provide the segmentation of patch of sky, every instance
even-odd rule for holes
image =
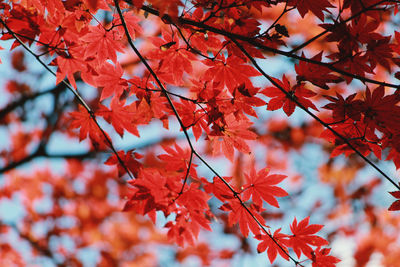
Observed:
[[[35,211],[39,214],[42,214],[47,213],[52,211],[53,205],[52,200],[49,195],[47,195],[45,196],[39,200],[36,200],[34,203],[34,207]]]
[[[93,247],[87,247],[85,248],[81,248],[77,253],[77,258],[83,263],[84,267],[98,266],[97,265],[97,264],[100,258],[100,253],[98,249]]]
[[[320,146],[316,144],[306,144],[300,152],[291,152],[290,158],[292,158],[292,162],[296,171],[300,173],[304,178],[304,183],[307,185],[303,187],[305,191],[301,194],[302,198],[296,198],[296,216],[300,217],[301,216],[306,217],[310,214],[302,212],[307,210],[307,207],[313,206],[316,201],[322,200],[323,207],[331,205],[333,203],[326,202],[333,193],[332,188],[328,186],[323,186],[319,181],[318,167],[326,161],[327,157],[322,151]],[[312,214],[313,223],[318,223],[323,224],[323,214],[318,212]],[[294,214],[290,217],[294,218]]]
[[[3,198],[0,201],[0,217],[1,221],[7,224],[14,224],[18,223],[21,219],[21,218],[25,216],[26,213],[22,203],[16,193],[12,195],[11,199]]]
[[[75,226],[76,226],[76,218],[72,216],[63,216],[59,218],[58,218],[55,223],[57,227],[66,229],[71,228]]]
[[[356,244],[354,239],[343,236],[340,236],[340,238],[336,238],[334,242],[331,243],[332,252],[334,252],[333,256],[338,256],[341,260],[342,261],[337,264],[337,267],[344,267],[355,266],[355,260],[353,257],[354,252],[356,248]]]

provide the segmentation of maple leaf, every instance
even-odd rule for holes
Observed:
[[[149,51],[147,58],[160,60],[158,68],[158,76],[164,79],[166,82],[178,85],[182,84],[182,79],[184,72],[191,74],[193,71],[192,65],[192,61],[196,59],[195,55],[187,50],[180,46],[178,38],[176,34],[172,34],[167,31],[162,31],[162,38],[155,37],[151,39],[153,45],[159,48]]]
[[[99,145],[104,145],[106,144],[102,133],[97,125],[94,121],[92,117],[86,109],[80,105],[79,106],[79,110],[77,111],[70,112],[69,115],[72,119],[71,124],[70,123],[71,128],[80,128],[79,140],[81,141],[84,140],[88,135],[95,146]]]
[[[226,233],[233,233],[240,241],[240,251],[249,252],[248,242],[239,232],[247,236],[252,231],[260,241],[257,250],[267,252],[271,264],[279,255],[287,260],[292,258],[286,254],[292,246],[298,256],[306,255],[313,267],[333,267],[339,260],[330,255],[330,249],[320,247],[327,242],[316,235],[322,225],[309,225],[309,217],[298,223],[295,218],[291,226],[292,235],[282,234],[281,230],[262,232],[255,220],[281,218],[285,212],[266,212],[263,208],[264,202],[279,208],[278,198],[288,194],[278,186],[286,176],[255,170],[253,161],[271,161],[277,168],[288,168],[287,153],[294,148],[299,150],[312,138],[322,137],[334,143],[331,156],[353,154],[355,149],[363,155],[374,153],[379,160],[383,151],[391,153],[386,157],[400,167],[400,111],[398,85],[380,82],[389,75],[399,78],[400,73],[390,73],[394,66],[400,67],[400,45],[400,33],[394,32],[396,41],[382,35],[395,16],[398,8],[396,1],[365,0],[258,0],[188,1],[189,5],[180,0],[128,0],[124,1],[98,0],[16,0],[0,2],[2,31],[1,39],[15,41],[11,48],[18,46],[20,39],[29,46],[19,47],[34,54],[36,60],[47,58],[57,69],[57,83],[67,78],[76,89],[76,77],[80,78],[82,97],[110,127],[122,137],[126,131],[139,136],[137,126],[143,124],[153,126],[160,121],[168,129],[168,121],[178,116],[177,128],[186,131],[191,129],[196,140],[206,135],[206,142],[197,143],[206,157],[218,153],[231,161],[227,167],[234,177],[214,178],[212,183],[197,177],[195,164],[191,165],[189,176],[184,177],[193,152],[175,144],[164,146],[165,151],[157,157],[160,141],[145,147],[146,154],[141,165],[137,152],[120,150],[105,161],[123,176],[127,166],[137,179],[128,182],[130,192],[124,210],[133,212],[123,214],[115,212],[119,209],[115,194],[124,195],[125,184],[115,182],[113,173],[96,164],[87,165],[91,159],[86,159],[70,170],[52,175],[48,172],[31,177],[14,169],[0,194],[9,197],[21,190],[28,221],[22,218],[23,229],[17,229],[23,239],[36,234],[31,226],[45,218],[34,213],[33,205],[43,194],[41,180],[53,188],[51,196],[55,202],[49,214],[54,217],[75,216],[76,222],[67,235],[80,244],[91,244],[100,238],[107,249],[100,251],[99,265],[118,266],[122,261],[132,265],[158,265],[152,254],[141,248],[151,241],[166,244],[167,240],[160,233],[149,231],[153,226],[137,215],[147,214],[153,221],[160,216],[166,217],[169,243],[194,244],[202,228],[210,230],[210,217],[222,222]],[[69,104],[60,85],[46,90],[10,81],[0,115],[0,125],[10,126],[10,146],[0,149],[0,163],[3,171],[44,153],[53,156],[47,143],[53,133],[68,135],[74,127],[80,140],[89,137],[95,145],[103,142],[105,151],[110,150],[111,142],[96,122],[94,114],[82,109],[70,113],[70,124],[56,123]],[[252,85],[260,81],[250,78],[261,75],[250,63],[255,58],[282,56],[293,59],[295,55],[281,50],[286,42],[291,47],[297,39],[315,53],[310,64],[305,57],[296,64],[296,83],[290,86],[288,74],[275,81],[279,88],[265,89],[263,94],[269,97],[268,110],[282,109],[289,117],[295,110],[297,104],[315,110],[319,98],[309,89],[310,84],[332,91],[324,108],[332,111],[331,117],[319,114],[324,123],[305,121],[278,123],[255,112],[266,102],[256,96],[261,90]],[[393,236],[388,237],[378,209],[369,204],[364,207],[366,222],[373,224],[365,242],[360,242],[354,257],[357,264],[366,264],[374,251],[382,253],[384,264],[397,266],[397,258],[390,249],[397,239]],[[186,255],[202,258],[204,265],[216,265],[217,257],[231,259],[235,251],[219,253],[204,245],[189,249]],[[341,182],[335,183],[334,198],[366,199],[375,185],[366,183],[347,193]],[[366,89],[365,99],[357,98],[353,87],[338,83],[344,80],[348,83],[354,79],[366,83],[385,84],[386,88]],[[322,212],[328,223],[348,207],[342,204],[332,211],[319,209],[321,202],[316,202],[309,212]],[[21,257],[11,247],[1,244],[6,260],[19,265]],[[133,39],[141,34],[137,44],[140,51],[135,55],[127,47],[124,25]],[[17,55],[12,60],[12,66],[23,75],[31,63]],[[213,193],[228,214],[212,211],[207,203]],[[38,239],[44,247],[61,232],[56,229]],[[400,191],[390,192],[395,198],[388,210],[400,210]],[[331,233],[357,234],[357,227],[343,227]],[[53,101],[53,111],[41,105],[42,94]],[[70,251],[60,249],[60,253],[78,265],[79,261]],[[365,166],[357,162],[346,175],[351,177]],[[258,32],[265,20],[276,22],[264,32]],[[23,133],[11,134],[16,123],[25,125]],[[330,51],[329,62],[322,62],[323,50]],[[328,14],[332,24],[316,24]],[[71,183],[66,178],[81,177],[85,180]],[[327,129],[326,123],[344,138],[340,138]],[[325,39],[317,32],[319,27],[326,29]],[[232,40],[237,37],[246,54]],[[84,82],[100,89],[91,92]],[[267,128],[256,118],[268,119]],[[168,90],[168,94],[161,89],[157,77]],[[143,22],[147,29],[143,35],[139,24]],[[326,166],[336,165],[336,159],[330,159]],[[149,57],[153,61],[152,68],[146,68]],[[240,230],[226,228],[227,224],[238,226]],[[40,112],[31,112],[32,107],[43,108]],[[130,250],[138,251],[136,257],[130,257]],[[121,246],[120,240],[128,240],[127,246]],[[123,50],[122,63],[116,61]],[[7,228],[11,227],[0,225],[1,234]],[[29,120],[40,116],[40,123]],[[300,15],[292,14],[291,9],[297,9]],[[34,77],[43,77],[35,70]],[[244,185],[242,192],[235,187]],[[268,237],[269,232],[277,243]],[[258,153],[265,146],[268,150]]]
[[[204,214],[196,211],[192,211],[180,209],[177,212],[177,216],[175,220],[166,223],[164,227],[169,228],[167,235],[169,240],[174,242],[181,246],[184,246],[185,242],[189,243],[190,245],[194,245],[200,231],[200,227],[206,228],[204,229],[211,231],[211,229],[209,225],[210,221],[205,218]]]
[[[356,97],[357,93],[350,95],[344,99],[341,94],[336,93],[337,98],[331,97],[333,96],[328,96],[324,95],[326,98],[333,102],[326,105],[323,108],[330,110],[332,110],[333,114],[333,119],[336,121],[340,121],[345,120],[346,116],[347,116],[356,121],[359,121],[361,118],[360,107],[361,109],[361,102],[359,101],[355,101],[354,98]]]
[[[249,233],[249,228],[255,236],[260,233],[261,229],[254,219],[247,210],[248,209],[263,226],[264,224],[264,220],[261,216],[253,206],[247,207],[247,209],[236,199],[222,205],[220,209],[224,211],[230,211],[228,218],[229,227],[237,223],[238,223],[243,236],[247,237]]]
[[[168,170],[180,172],[186,172],[186,171],[189,166],[189,161],[191,153],[189,149],[187,149],[183,150],[180,146],[175,143],[174,145],[175,149],[175,150],[172,148],[166,145],[162,145],[163,149],[169,154],[164,154],[158,155],[158,158],[164,162],[165,169]],[[197,165],[192,162],[191,165],[189,173],[193,178],[197,178],[197,174],[195,168]]]
[[[256,107],[262,106],[266,104],[263,100],[254,96],[258,93],[259,89],[254,87],[250,85],[241,84],[240,86],[236,87],[233,93],[233,98],[230,103],[230,106],[228,101],[226,105],[221,105],[221,110],[228,114],[235,112],[243,112],[254,117],[258,118],[257,114],[253,108]]]
[[[88,43],[85,52],[85,57],[95,57],[98,63],[102,63],[110,58],[115,65],[117,62],[117,57],[116,52],[124,52],[122,44],[120,41],[122,37],[117,30],[113,29],[108,31],[101,25],[96,26],[90,26],[87,34],[79,39],[83,41]]]
[[[141,169],[137,179],[131,182],[131,184],[140,189],[140,194],[144,196],[138,199],[147,199],[148,203],[151,204],[147,209],[147,211],[154,209],[159,209],[168,205],[169,201],[169,197],[168,197],[170,193],[169,189],[165,186],[167,182],[167,177],[161,175],[159,171],[156,169],[145,168],[147,169]]]
[[[396,42],[396,44],[392,44],[391,47],[392,51],[400,55],[400,32],[395,31],[394,34],[396,35],[394,35]]]
[[[182,98],[182,103],[175,103],[176,108],[181,117],[183,125],[187,128],[191,128],[197,141],[203,133],[203,129],[208,135],[210,132],[207,121],[207,111],[201,108],[196,110],[197,106],[193,102],[189,101],[184,101]]]
[[[262,25],[256,19],[252,18],[239,18],[237,19],[232,21],[232,23],[225,23],[225,30],[238,34],[250,37],[254,36],[258,34],[260,30],[259,25]]]
[[[267,168],[262,169],[256,173],[254,166],[249,173],[244,176],[246,176],[247,184],[243,185],[243,200],[246,201],[252,197],[253,203],[261,207],[262,205],[262,200],[275,207],[279,208],[279,204],[275,197],[283,197],[289,195],[286,191],[279,187],[275,186],[286,178],[288,176],[275,174],[269,175],[269,169]]]
[[[335,7],[327,0],[289,0],[288,5],[292,6],[296,6],[297,9],[302,18],[310,11],[315,15],[322,21],[324,21],[324,16],[323,11],[330,13],[326,8],[330,8]]]
[[[217,57],[218,60],[210,61],[212,60],[206,60],[202,62],[209,67],[204,74],[202,79],[209,81],[213,81],[215,87],[223,87],[225,85],[229,90],[232,93],[237,86],[243,84],[252,84],[248,77],[260,76],[261,74],[253,67],[249,65],[243,64],[244,62],[240,58],[233,56],[229,56],[225,61],[225,56],[224,55]]]
[[[119,98],[128,87],[128,83],[127,80],[122,78],[124,71],[119,63],[114,66],[106,61],[98,71],[98,75],[95,79],[97,87],[103,87],[102,92],[100,97],[100,101],[101,101],[115,94],[115,97]]]
[[[125,130],[136,136],[140,136],[135,123],[135,118],[137,115],[137,109],[135,103],[130,104],[125,106],[125,100],[120,101],[119,99],[114,97],[111,101],[110,108],[109,110],[106,106],[100,104],[96,114],[103,117],[108,123],[112,124],[117,133],[122,137]]]
[[[357,40],[358,42],[365,43],[363,44],[368,43],[372,40],[379,40],[384,38],[380,33],[374,32],[379,26],[379,21],[375,20],[367,20],[367,16],[361,16],[356,20],[352,20],[349,30],[351,35],[351,39]]]
[[[139,24],[140,19],[137,17],[133,11],[123,12],[123,17],[126,25],[128,29],[129,34],[133,41],[134,39],[135,41],[136,33],[141,34],[143,31]],[[125,34],[124,28],[122,24],[121,19],[118,14],[114,14],[114,24],[117,25],[121,25],[118,29],[119,30],[121,35]]]
[[[398,200],[394,201],[388,209],[390,211],[395,211],[400,210],[400,191],[396,191],[392,192],[389,192],[389,193]]]
[[[271,239],[271,236],[263,234],[264,235],[257,235],[255,236],[257,239],[263,241],[258,244],[257,249],[258,253],[264,252],[266,249],[271,265],[275,260],[276,259],[278,252],[281,257],[282,257],[288,261],[289,261],[289,255],[288,257],[289,252],[286,246],[287,246],[288,240],[288,235],[281,233],[281,228],[280,228],[276,230],[275,231]]]
[[[337,83],[343,81],[343,79],[331,73],[332,71],[326,67],[318,65],[313,63],[300,60],[298,65],[295,65],[295,69],[297,74],[297,81],[300,82],[304,81],[308,81],[317,86],[323,89],[328,90],[329,88],[326,83]],[[322,61],[322,51],[310,59],[312,60],[321,62]],[[302,58],[304,55],[302,52]]]
[[[85,68],[84,61],[83,61],[78,53],[74,53],[72,48],[69,51],[69,55],[65,53],[60,53],[58,57],[53,61],[59,67],[56,74],[56,82],[57,84],[61,82],[65,77],[67,77],[72,86],[76,89],[77,88],[74,76],[74,73],[81,70]]]
[[[214,155],[222,150],[225,156],[231,161],[233,161],[234,152],[234,148],[235,148],[244,153],[250,153],[250,149],[245,140],[256,140],[257,134],[253,132],[248,129],[252,124],[250,120],[245,116],[240,116],[238,120],[233,114],[230,114],[225,117],[225,125],[221,126],[217,123],[212,126],[213,130],[208,136],[208,139],[210,139]]]
[[[335,267],[337,263],[341,260],[333,256],[329,255],[331,249],[318,247],[318,248],[311,253],[312,255],[311,260],[312,258],[312,267]]]
[[[212,183],[210,183],[206,180],[203,177],[202,182],[203,182],[205,191],[209,194],[214,194],[214,196],[223,202],[227,200],[231,200],[235,197],[234,196],[232,192],[226,185],[222,180],[217,177],[214,177]],[[223,177],[228,184],[229,182],[232,178],[233,177]],[[230,187],[234,188],[231,184]]]
[[[382,148],[378,144],[379,139],[374,132],[374,128],[368,127],[365,123],[358,121],[354,121],[350,119],[343,122],[333,125],[333,127],[339,134],[347,139],[354,148],[355,148],[365,156],[369,155],[371,151],[379,158],[381,158],[381,154]],[[330,131],[325,130],[320,136],[333,143],[338,146],[331,152],[331,157],[335,157],[343,153],[348,156],[354,153],[354,150],[347,145],[342,139],[337,137]]]
[[[392,53],[392,49],[389,44],[391,37],[389,36],[377,40],[375,39],[369,41],[367,46],[367,50],[365,54],[367,56],[371,66],[374,69],[378,63],[388,70],[389,72],[391,71],[390,60],[393,56]]]
[[[340,53],[334,53],[328,56],[330,58],[334,60],[336,60],[335,59],[339,61],[336,65],[336,67],[350,73],[360,76],[365,76],[365,73],[369,73],[373,74],[374,73],[373,68],[369,65],[369,61],[367,56],[363,55],[358,54],[360,53],[353,54],[349,54],[338,52]],[[349,75],[347,75],[343,77],[346,81],[346,83],[350,83],[353,79],[353,77]]]
[[[382,86],[378,86],[372,93],[367,86],[366,90],[365,99],[360,105],[361,112],[364,114],[364,121],[368,126],[379,129],[384,131],[384,127],[389,127],[393,129],[400,129],[400,107],[396,105],[400,100],[398,93],[390,95],[385,95],[385,88]]]
[[[190,211],[197,211],[202,212],[209,209],[209,207],[207,202],[211,197],[210,195],[203,191],[199,189],[199,184],[197,183],[190,183],[189,188],[184,190],[184,191],[179,197],[176,201],[180,206],[184,206],[186,208]],[[210,229],[207,223],[207,230],[212,230]]]
[[[139,186],[138,188],[134,187],[135,188],[130,188],[130,191],[132,191],[131,196],[128,201],[126,201],[122,211],[130,211],[134,210],[137,213],[143,215],[148,215],[151,220],[152,220],[154,224],[156,221],[156,210],[157,206],[150,192],[146,187],[141,187]],[[130,184],[134,183],[133,181],[129,181]],[[158,205],[159,208],[161,206],[159,205]]]
[[[298,223],[296,218],[294,218],[293,222],[290,227],[291,231],[294,235],[289,236],[289,241],[288,246],[292,247],[298,258],[300,258],[301,254],[302,253],[310,258],[313,250],[309,245],[316,246],[323,246],[329,244],[326,240],[314,234],[321,230],[324,226],[322,225],[313,224],[309,225],[309,217],[307,217]]]
[[[276,87],[268,87],[261,91],[261,93],[267,96],[272,98],[269,102],[267,106],[267,110],[276,110],[282,107],[285,113],[289,116],[295,111],[296,103],[292,100],[295,99],[306,108],[311,108],[318,111],[314,104],[306,98],[312,97],[317,94],[305,88],[303,84],[298,84],[291,88],[289,81],[284,74],[282,78],[283,82],[275,78],[271,78],[279,85],[280,89]],[[284,90],[289,93],[288,95],[282,92],[280,88],[282,88]]]
[[[117,152],[119,157],[126,166],[133,174],[136,178],[142,166],[140,162],[136,160],[142,157],[143,156],[137,153],[133,151],[135,150],[130,150],[126,152],[122,150],[121,150]],[[104,163],[104,164],[109,165],[117,165],[118,169],[118,177],[122,177],[126,172],[125,168],[121,165],[116,155],[112,154]]]
[[[379,5],[376,5],[374,9],[365,10],[365,7],[368,7],[378,3],[380,1],[376,0],[364,0],[361,2],[358,0],[344,0],[343,3],[343,8],[350,8],[351,10],[352,15],[353,15],[359,12],[364,11],[363,15],[372,17],[376,20],[380,19]],[[380,4],[386,4],[386,1],[385,1]]]
[[[41,17],[37,13],[32,10],[28,10],[24,8],[20,5],[15,5],[10,11],[9,17],[7,20],[7,26],[13,30],[14,32],[19,34],[21,40],[26,43],[27,41],[31,45],[36,38],[37,35],[40,35],[40,31]],[[7,40],[12,38],[12,35],[9,33],[1,35],[1,40]],[[16,39],[12,45],[12,49],[20,45],[20,44]]]

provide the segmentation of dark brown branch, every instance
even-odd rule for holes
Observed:
[[[114,146],[112,142],[106,133],[99,124],[97,120],[94,112],[89,106],[78,92],[78,91],[73,88],[69,82],[64,80],[60,82],[62,83],[73,93],[75,97],[78,101],[85,109],[88,113],[102,134],[107,144],[115,155],[119,163],[124,169],[130,178],[130,179],[134,179],[134,177],[130,170],[127,167],[120,157]],[[29,53],[50,73],[56,78],[56,73],[52,70],[51,70],[49,66],[42,61],[39,56],[32,51],[7,25],[4,20],[0,18],[0,22],[7,30],[20,44]]]
[[[103,153],[109,153],[109,151],[104,150],[92,151],[88,151],[80,153],[48,153],[45,148],[41,149],[36,149],[35,151],[19,161],[11,162],[7,165],[1,168],[0,169],[0,174],[6,173],[8,171],[21,166],[32,161],[33,160],[38,158],[61,159],[75,159],[82,160],[91,159],[96,157]],[[158,144],[164,140],[169,140],[167,139],[155,139],[149,141],[145,143],[143,142],[139,145],[138,145],[124,149],[125,151],[138,150],[145,149],[153,146]],[[178,139],[182,137],[172,137],[172,139]]]
[[[1,110],[0,111],[0,120],[1,120],[9,113],[13,111],[17,108],[22,106],[27,102],[35,99],[46,94],[54,94],[62,91],[66,89],[66,87],[64,84],[60,83],[54,88],[40,92],[35,93],[27,95],[23,95],[21,98],[16,101],[9,104]]]
[[[182,24],[187,24],[222,35],[235,42],[242,51],[251,61],[256,68],[273,84],[287,94],[289,94],[282,88],[280,88],[279,84],[272,80],[270,76],[263,71],[256,62],[238,42],[240,40],[264,50],[289,57],[318,65],[324,66],[336,72],[359,80],[364,82],[368,82],[389,87],[400,88],[400,85],[396,85],[384,82],[382,82],[360,76],[340,70],[328,63],[321,62],[299,56],[283,51],[260,44],[256,39],[224,31],[199,22],[184,18],[178,18],[178,21]],[[400,186],[396,183],[385,173],[381,170],[371,161],[355,148],[346,138],[342,136],[332,128],[303,106],[297,101],[293,100],[301,108],[322,125],[328,129],[347,144],[353,151],[361,157],[371,166],[375,169],[398,189],[400,190]],[[149,13],[159,16],[159,12],[152,8],[143,5],[142,9]],[[172,20],[173,19],[167,15],[163,16],[164,21]]]
[[[46,247],[41,245],[40,243],[36,241],[30,236],[20,231],[16,225],[12,224],[5,224],[1,222],[0,221],[0,225],[2,224],[11,228],[16,232],[20,238],[28,242],[31,246],[31,247],[42,255],[52,260],[52,261],[56,266],[60,267],[64,267],[68,266],[65,262],[61,262],[57,260],[54,254],[51,250]]]
[[[400,186],[394,181],[384,172],[370,160],[365,156],[357,149],[353,146],[349,140],[335,130],[328,124],[323,121],[317,116],[310,111],[295,98],[287,91],[275,81],[267,74],[264,71],[258,64],[255,60],[244,48],[239,42],[234,39],[231,39],[248,58],[256,68],[263,76],[283,93],[292,101],[299,107],[315,120],[326,128],[345,143],[348,146],[360,157],[377,171],[387,180],[391,183],[398,189],[400,190]]]
[[[195,156],[226,185],[241,205],[257,224],[260,228],[294,263],[298,266],[302,266],[299,261],[293,258],[265,228],[261,222],[256,218],[252,211],[248,208],[239,195],[234,189],[222,176],[217,173],[213,167],[209,165],[207,161],[203,159],[194,148],[194,147],[187,131],[187,129],[184,125],[181,118],[174,105],[167,91],[164,86],[161,82],[156,74],[146,60],[141,54],[134,44],[132,37],[131,37],[121,10],[118,3],[118,0],[114,0],[115,7],[117,8],[117,11],[123,25],[128,42],[132,49],[139,58],[154,79],[156,83],[162,90],[179,124],[183,131],[192,154],[197,155]]]
[[[363,7],[363,9],[346,19],[338,23],[334,24],[305,42],[291,50],[289,53],[294,53],[302,49],[321,37],[327,33],[333,30],[337,27],[350,21],[358,17],[364,13],[371,10],[384,2],[387,2],[387,0],[383,0],[379,2],[378,2],[367,7]]]
[[[255,38],[245,36],[233,33],[220,29],[210,26],[201,22],[194,21],[190,19],[179,17],[178,21],[180,24],[193,26],[199,29],[208,31],[225,36],[229,39],[233,39],[243,41],[253,46],[263,50],[269,52],[285,56],[294,59],[306,62],[325,67],[333,71],[342,75],[356,79],[361,81],[393,88],[400,89],[400,85],[398,85],[372,79],[352,73],[343,70],[333,66],[331,63],[323,62],[318,61],[297,55],[290,52],[281,50],[264,45],[260,41]],[[142,9],[147,12],[156,16],[160,16],[159,12],[152,8],[147,6],[143,6]],[[163,16],[163,20],[168,22],[173,20],[169,15],[165,14]],[[126,0],[127,4],[131,1]]]

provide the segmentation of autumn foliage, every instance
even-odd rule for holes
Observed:
[[[328,267],[333,266],[400,265],[399,229],[400,186],[395,173],[400,167],[400,42],[398,1],[360,0],[167,0],[0,0],[1,91],[0,134],[3,141],[0,150],[0,266],[161,266],[174,262],[204,266],[236,266],[238,259],[260,253],[262,265]],[[243,266],[255,265],[244,260]]]

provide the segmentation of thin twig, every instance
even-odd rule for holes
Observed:
[[[60,267],[64,267],[68,266],[67,261],[63,262],[61,262],[57,260],[54,254],[49,248],[42,245],[37,241],[35,241],[32,237],[27,234],[21,232],[15,224],[5,223],[0,222],[0,226],[3,225],[7,226],[13,229],[19,236],[21,238],[28,242],[32,247],[32,248],[38,252],[42,255],[52,260],[52,261],[56,266]]]
[[[371,5],[366,8],[365,7],[360,11],[356,13],[348,18],[338,23],[334,24],[305,42],[302,44],[292,49],[289,53],[294,53],[302,49],[327,33],[331,31],[337,27],[350,21],[354,19],[368,11],[381,4],[384,2],[387,2],[387,0],[383,0],[381,1]]]
[[[296,55],[288,51],[279,50],[279,49],[267,46],[261,43],[258,39],[234,33],[228,32],[222,29],[216,28],[206,24],[189,19],[185,18],[178,18],[179,23],[186,25],[190,25],[200,29],[208,31],[225,36],[229,39],[233,39],[243,41],[253,46],[263,50],[269,52],[285,56],[289,58],[295,59],[306,62],[325,67],[335,72],[361,81],[393,88],[400,89],[400,85],[379,81],[348,72],[333,66],[331,63],[323,62]],[[160,13],[156,10],[152,8],[147,6],[143,6],[142,9],[147,12],[160,17]],[[164,13],[163,18],[166,21],[173,21],[169,15],[165,14]],[[128,3],[129,3],[129,0],[124,0]]]
[[[60,83],[55,87],[51,89],[35,93],[24,95],[21,96],[21,98],[11,103],[10,103],[1,110],[0,111],[0,120],[4,117],[9,113],[13,111],[17,108],[24,105],[27,102],[41,96],[49,93],[54,94],[63,90],[66,88],[64,84]]]
[[[183,123],[168,93],[166,92],[164,94],[177,120],[183,131],[187,141],[192,153],[198,157],[200,161],[204,163],[207,167],[211,171],[226,185],[233,194],[235,198],[239,201],[241,205],[259,226],[265,234],[269,236],[274,243],[297,265],[302,266],[299,262],[290,255],[273,237],[265,228],[262,223],[258,220],[252,212],[244,203],[237,192],[234,189],[225,179],[216,172],[214,168],[209,165],[206,160],[201,157],[194,148],[186,128]],[[118,0],[114,0],[114,3],[124,28],[126,36],[127,36],[128,42],[132,49],[142,62],[153,77],[155,81],[162,91],[166,91],[164,86],[161,82],[156,74],[146,60],[141,54],[134,44],[127,27],[121,10],[118,3]]]
[[[73,93],[78,101],[86,110],[102,134],[112,151],[116,156],[118,161],[124,169],[129,175],[130,179],[134,179],[133,175],[122,160],[118,154],[110,139],[105,132],[101,127],[98,122],[95,116],[94,112],[80,95],[77,90],[74,89],[68,81],[62,80],[61,82],[66,85],[69,90]],[[40,57],[33,52],[8,26],[0,17],[0,22],[8,31],[23,47],[27,51],[36,58],[37,61],[50,73],[55,77],[57,76],[55,72],[48,67],[40,58]]]
[[[339,133],[328,124],[323,121],[317,116],[310,111],[295,98],[292,97],[289,92],[288,92],[268,75],[264,71],[258,64],[255,60],[244,48],[237,40],[231,39],[238,47],[248,58],[259,72],[266,78],[276,87],[282,92],[298,106],[314,119],[330,131],[339,138],[347,145],[358,155],[366,162],[376,170],[386,179],[391,183],[398,189],[400,190],[400,186],[394,181],[384,172],[370,160],[365,156],[357,149],[353,146],[349,140]]]

